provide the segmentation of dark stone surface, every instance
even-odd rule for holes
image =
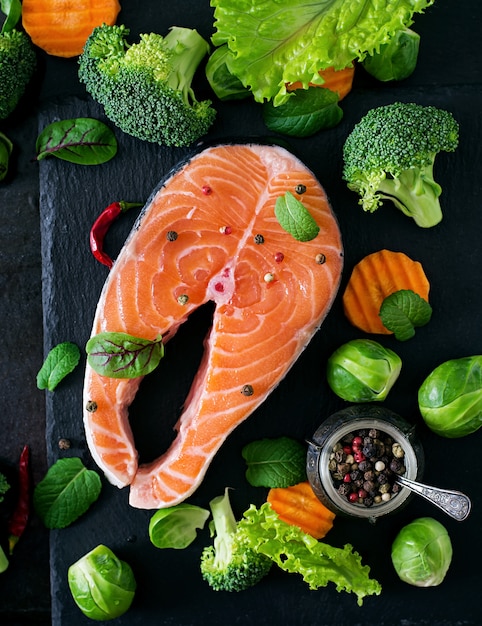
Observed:
[[[423,15],[416,17],[415,29],[423,36],[417,71],[394,91],[392,86],[375,84],[360,70],[355,91],[345,104],[345,120],[339,128],[312,141],[294,141],[299,153],[320,177],[337,211],[345,240],[347,268],[363,253],[385,246],[419,256],[433,282],[434,321],[412,343],[394,345],[408,365],[387,405],[405,416],[417,416],[414,395],[422,372],[428,372],[440,359],[480,352],[480,286],[477,281],[481,260],[480,231],[481,93],[480,2],[437,2]],[[41,164],[42,181],[39,185],[39,165],[33,161],[38,127],[57,114],[65,116],[85,110],[84,90],[77,80],[77,60],[48,57],[39,51],[39,70],[17,112],[0,126],[15,144],[11,174],[0,186],[0,316],[4,335],[0,363],[3,435],[0,439],[0,458],[13,466],[25,442],[31,446],[33,479],[36,484],[59,453],[57,443],[59,436],[72,437],[74,452],[91,464],[79,420],[80,370],[54,395],[39,391],[34,381],[46,349],[60,339],[83,341],[88,333],[98,291],[106,275],[79,242],[98,210],[121,192],[143,195],[149,191],[178,157],[123,137],[118,160],[109,167],[75,173],[71,165],[54,161]],[[65,567],[89,548],[93,541],[112,541],[121,555],[134,563],[140,587],[133,610],[119,624],[224,624],[229,614],[233,623],[348,624],[480,624],[482,616],[478,599],[479,575],[466,565],[479,545],[480,513],[476,502],[470,519],[463,523],[446,522],[454,544],[454,559],[448,580],[439,589],[417,590],[400,585],[386,560],[395,527],[389,520],[363,530],[341,519],[330,540],[341,544],[349,538],[385,585],[382,597],[367,600],[361,611],[353,600],[329,588],[313,595],[296,578],[274,574],[269,583],[236,597],[213,594],[200,585],[196,562],[201,542],[181,554],[163,554],[150,547],[144,533],[149,513],[128,509],[126,493],[105,485],[103,496],[89,515],[71,528],[51,533],[53,612],[51,619],[49,534],[34,514],[0,583],[0,623],[13,626],[32,623],[65,626],[92,623],[81,615],[66,592]],[[391,210],[369,217],[358,212],[354,198],[339,181],[339,145],[348,128],[368,107],[399,96],[450,108],[461,122],[461,146],[456,155],[442,156],[436,170],[445,181],[443,200],[447,215],[440,227],[429,233],[415,231],[410,221]],[[341,307],[337,301],[327,322],[326,333],[316,340],[284,386],[237,433],[214,461],[210,477],[195,496],[202,506],[230,480],[243,486],[243,469],[238,462],[241,446],[254,438],[284,434],[305,437],[315,431],[321,416],[338,408],[336,401],[328,400],[318,367],[343,336],[344,341],[354,331],[341,323]],[[206,3],[183,0],[161,10],[158,2],[145,2],[140,12],[137,3],[125,0],[120,18],[136,32],[164,32],[173,24],[195,27],[207,38],[212,31],[212,11]],[[479,494],[472,469],[464,464],[457,479],[449,459],[468,454],[478,459],[477,434],[462,441],[443,441],[424,431],[423,440],[429,457],[437,457],[444,467],[427,466],[426,481]],[[264,133],[256,110],[246,104],[221,106],[213,136]],[[439,515],[427,504],[415,501],[397,522],[399,526],[416,515]],[[263,495],[240,487],[232,497],[237,511]],[[110,240],[113,254],[127,232],[128,218]],[[193,338],[201,337],[207,323],[202,317],[189,328]],[[279,414],[305,416],[286,427]],[[41,224],[39,212],[41,188],[43,192]],[[189,349],[191,334],[180,347]],[[73,287],[78,275],[83,289]],[[271,606],[269,616],[258,607]],[[42,270],[45,279],[42,311]],[[43,271],[40,229],[43,233]]]

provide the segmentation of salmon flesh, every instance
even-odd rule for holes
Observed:
[[[98,302],[91,336],[104,332],[122,332],[152,341],[161,335],[167,342],[194,310],[211,300],[214,304],[213,322],[205,342],[202,360],[176,426],[176,437],[167,451],[154,461],[140,466],[129,420],[129,408],[140,385],[141,377],[130,379],[108,378],[86,366],[83,403],[86,438],[93,458],[111,483],[119,487],[130,485],[130,505],[144,509],[157,509],[181,503],[199,487],[213,458],[229,434],[261,404],[286,375],[324,320],[338,291],[344,256],[339,228],[325,192],[313,173],[296,157],[282,147],[252,143],[206,147],[170,174],[144,207],[109,274]],[[318,236],[304,243],[282,228],[274,212],[276,199],[289,191],[300,200],[319,226]]]

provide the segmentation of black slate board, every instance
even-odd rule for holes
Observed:
[[[129,508],[127,492],[104,483],[102,495],[88,513],[68,528],[51,532],[52,625],[73,626],[91,623],[76,607],[67,588],[67,566],[98,544],[103,542],[133,566],[139,588],[132,609],[114,623],[132,626],[255,624],[323,625],[334,624],[481,624],[478,569],[467,565],[480,557],[479,471],[472,465],[478,462],[480,435],[448,441],[426,430],[418,413],[416,391],[426,375],[443,360],[482,352],[480,325],[481,288],[478,270],[482,263],[480,197],[482,190],[480,117],[474,121],[473,110],[482,110],[482,90],[476,86],[455,88],[355,90],[344,103],[345,118],[339,126],[308,140],[290,140],[291,147],[314,172],[325,187],[339,221],[345,247],[344,287],[354,264],[366,254],[382,248],[400,250],[421,261],[432,284],[433,320],[405,344],[387,336],[381,342],[399,353],[405,366],[385,405],[417,424],[428,461],[424,477],[428,483],[466,491],[473,498],[473,511],[467,522],[455,522],[424,501],[415,499],[398,516],[379,520],[375,525],[339,518],[326,540],[335,545],[351,542],[384,588],[381,596],[367,598],[360,609],[353,594],[337,593],[333,585],[313,593],[299,577],[276,571],[254,588],[238,594],[215,593],[200,578],[198,562],[202,547],[210,541],[206,528],[189,548],[182,551],[159,551],[150,544],[146,529],[152,512]],[[159,148],[118,133],[119,151],[115,159],[102,166],[82,167],[52,159],[40,162],[44,327],[45,352],[61,341],[70,340],[83,346],[88,338],[95,306],[108,270],[93,260],[88,247],[88,230],[97,213],[113,199],[145,200],[166,172],[186,155],[186,150]],[[435,178],[443,185],[444,220],[435,229],[423,230],[388,204],[373,215],[364,214],[341,179],[341,148],[344,138],[360,116],[370,108],[397,100],[413,101],[451,109],[461,126],[461,144],[456,154],[438,156]],[[326,416],[345,405],[328,390],[323,373],[327,356],[342,343],[363,334],[351,327],[342,314],[340,293],[324,324],[285,380],[260,409],[233,433],[214,460],[202,485],[189,501],[203,506],[230,485],[234,510],[238,516],[250,503],[261,504],[266,492],[246,484],[241,448],[253,439],[286,435],[304,439],[310,437]],[[134,430],[145,459],[165,449],[178,411],[198,362],[201,342],[209,323],[210,310],[204,310],[180,330],[152,383],[142,388],[138,414],[150,405],[147,417]],[[452,565],[443,586],[422,590],[400,583],[390,563],[390,545],[397,531],[407,522],[421,515],[431,515],[446,525],[455,547]],[[80,456],[88,467],[95,468],[86,446],[82,423],[82,366],[47,397],[47,446],[50,463],[63,456]],[[219,119],[208,139],[221,140],[235,131],[238,137],[267,135],[256,106],[247,102],[219,105]],[[74,99],[51,102],[41,115],[39,128],[57,119],[89,115],[103,119],[101,111],[88,100]],[[115,257],[135,218],[134,213],[117,222],[109,236],[108,248]],[[61,436],[72,440],[70,451],[59,451],[57,443]]]

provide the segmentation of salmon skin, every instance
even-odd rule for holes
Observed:
[[[284,147],[252,143],[206,147],[172,173],[145,205],[109,274],[98,302],[91,335],[103,332],[123,332],[152,341],[161,334],[166,343],[194,310],[209,301],[214,301],[213,324],[205,340],[203,358],[175,428],[176,436],[168,450],[153,462],[139,466],[128,413],[142,378],[120,379],[101,376],[86,365],[83,402],[86,438],[93,458],[111,483],[119,487],[130,485],[129,504],[141,509],[157,509],[181,503],[199,487],[212,459],[229,434],[259,406],[287,374],[328,313],[339,286],[344,256],[339,228],[324,190],[311,171]],[[319,235],[307,242],[301,242],[281,227],[274,213],[275,200],[289,191],[303,203],[319,226]]]

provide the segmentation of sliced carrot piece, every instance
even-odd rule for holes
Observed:
[[[420,262],[413,260],[404,253],[384,249],[368,255],[355,265],[343,295],[343,304],[345,315],[354,326],[368,333],[385,334],[393,334],[382,323],[379,316],[380,308],[385,298],[400,290],[412,290],[428,302],[430,284]]]
[[[52,56],[65,57],[72,57],[80,55],[89,36],[94,28],[105,23],[109,25],[114,25],[121,8],[118,0],[22,0],[22,24],[34,44]]]
[[[339,100],[341,100],[351,91],[353,83],[355,68],[356,67],[352,64],[341,70],[336,70],[332,67],[327,68],[318,72],[325,82],[322,84],[309,83],[309,86],[314,86],[326,88],[339,94]],[[302,83],[298,81],[287,85],[287,91],[290,92],[302,88]]]
[[[315,538],[320,539],[325,536],[332,527],[335,514],[324,506],[314,493],[308,481],[304,481],[295,485],[284,488],[273,488],[269,490],[267,500],[282,521],[298,527]]]

